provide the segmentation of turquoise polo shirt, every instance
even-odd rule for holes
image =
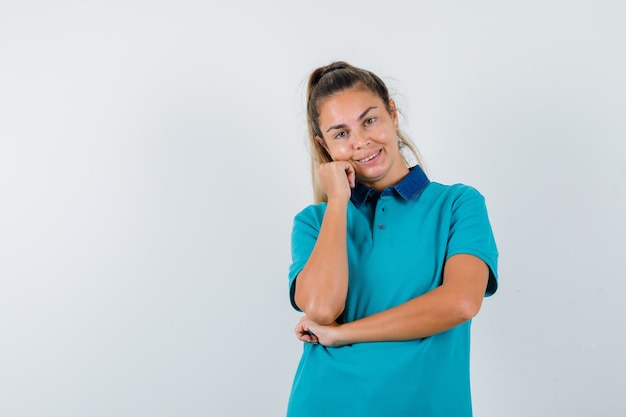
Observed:
[[[479,257],[488,265],[490,273],[486,296],[493,294],[497,287],[497,250],[483,196],[475,189],[464,184],[444,185],[429,181],[420,167],[416,165],[401,182],[380,192],[357,183],[347,209],[347,243],[349,270],[349,285],[344,312],[338,319],[339,323],[349,322],[389,309],[434,289],[441,284],[445,260],[456,254],[469,254]],[[439,417],[467,417],[472,415],[469,372],[470,320],[449,330],[426,338],[399,342],[375,342],[354,344],[336,348],[306,343],[294,379],[287,412],[288,417],[331,416],[388,417],[416,416]],[[292,233],[292,263],[289,269],[289,281],[292,305],[298,309],[293,296],[298,274],[304,267],[313,249],[320,229],[326,206],[322,203],[307,207],[295,216]]]

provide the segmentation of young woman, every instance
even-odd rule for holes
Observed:
[[[382,80],[373,73],[342,62],[336,62],[311,72],[308,85],[307,111],[316,202],[295,216],[292,234],[292,262],[289,272],[291,304],[305,314],[295,328],[296,336],[306,344],[295,376],[287,412],[288,417],[325,416],[394,417],[398,416],[463,417],[472,416],[469,368],[470,322],[479,310],[484,296],[493,294],[496,290],[497,251],[483,198],[474,188],[460,184],[448,186],[429,181],[419,164],[409,168],[404,152],[407,148],[420,163],[416,149],[399,130],[396,105]]]

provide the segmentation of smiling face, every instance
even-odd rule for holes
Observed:
[[[409,171],[399,150],[397,136],[397,114],[393,100],[389,100],[389,111],[381,99],[366,88],[352,88],[335,94],[321,101],[319,105],[319,125],[323,138],[317,138],[334,161],[348,161],[354,166],[358,182],[379,190],[397,184]]]

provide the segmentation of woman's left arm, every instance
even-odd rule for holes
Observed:
[[[444,265],[442,285],[431,291],[395,307],[358,320],[340,325],[321,326],[305,317],[298,324],[295,329],[297,337],[304,342],[319,343],[326,346],[339,346],[356,343],[383,341],[402,341],[427,337],[447,330],[471,319],[479,312],[486,289],[489,276],[489,267],[478,257],[466,254],[458,254],[449,258]]]

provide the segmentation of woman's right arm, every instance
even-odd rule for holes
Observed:
[[[346,240],[347,226],[347,208],[355,178],[352,165],[344,161],[337,161],[324,164],[320,167],[319,174],[320,184],[328,198],[326,209],[317,240],[312,252],[305,266],[296,278],[294,299],[296,304],[306,315],[309,319],[319,324],[327,325],[335,322],[344,309],[348,286],[348,265]]]

